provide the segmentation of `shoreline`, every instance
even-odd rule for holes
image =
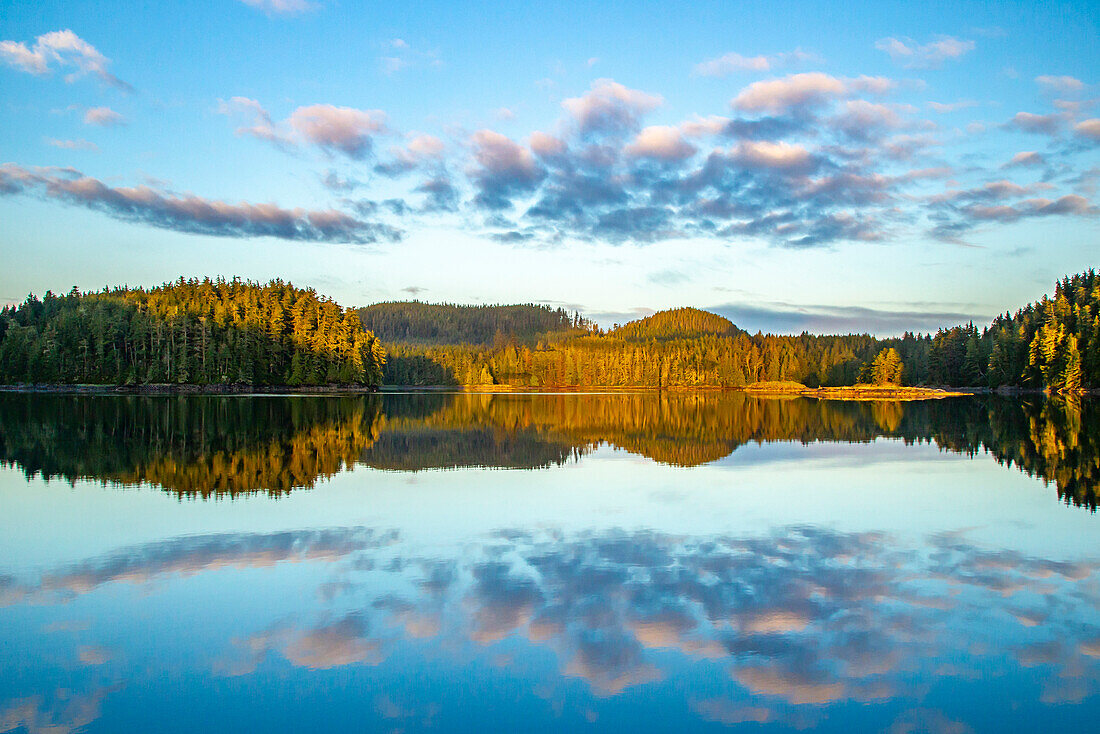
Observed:
[[[1049,395],[1042,390],[1013,387],[985,388],[849,386],[812,388],[800,385],[724,386],[678,386],[664,387],[632,386],[560,386],[538,387],[499,385],[468,386],[458,385],[391,385],[375,386],[334,384],[306,386],[233,384],[227,385],[161,384],[135,385],[64,384],[20,384],[16,385],[0,385],[0,393],[92,395],[314,395],[356,395],[386,393],[470,393],[493,394],[620,394],[632,393],[741,392],[751,395],[770,398],[791,398],[802,397],[826,400],[859,401],[917,401],[994,394],[1009,397]],[[1080,391],[1079,397],[1098,397],[1100,390]]]
[[[379,388],[375,386],[337,384],[305,386],[234,384],[222,385],[168,384],[125,385],[77,384],[22,384],[18,385],[0,385],[0,392],[35,394],[163,395],[246,395],[279,394],[371,394],[379,392]]]

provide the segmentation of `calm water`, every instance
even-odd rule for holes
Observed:
[[[67,397],[0,394],[0,731],[533,731],[678,731],[726,728],[916,731],[1092,730],[1100,716],[1100,519],[1094,513],[1100,480],[1100,411],[1095,404],[970,398],[911,404],[762,399],[724,393],[654,395],[388,395],[360,397]]]

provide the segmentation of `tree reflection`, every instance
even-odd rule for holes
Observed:
[[[86,478],[126,486],[149,483],[178,494],[206,497],[260,491],[277,496],[295,489],[312,487],[318,480],[352,467],[362,448],[374,440],[379,401],[373,396],[351,398],[295,397],[250,398],[182,396],[160,397],[140,396],[110,397],[0,394],[0,462],[20,467],[28,478],[35,476],[72,482]]]
[[[1095,511],[1100,480],[1100,409],[1093,400],[1010,399],[993,396],[910,402],[855,402],[768,398],[737,392],[654,392],[627,394],[432,394],[338,397],[106,397],[0,394],[0,461],[19,467],[29,477],[91,479],[126,485],[149,483],[182,495],[212,496],[260,491],[275,495],[306,487],[360,463],[376,469],[410,471],[475,467],[541,469],[579,460],[600,445],[609,445],[670,465],[688,467],[723,459],[744,444],[775,442],[869,442],[882,437],[934,444],[946,450],[973,455],[986,452],[1000,463],[1054,483],[1063,502]]]

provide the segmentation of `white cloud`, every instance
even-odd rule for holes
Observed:
[[[239,0],[244,4],[271,14],[290,15],[299,14],[312,10],[318,6],[307,0]]]
[[[82,150],[98,152],[99,148],[95,143],[82,139],[71,140],[67,139],[44,138],[44,142],[49,146],[67,150]]]
[[[582,133],[593,132],[622,132],[638,128],[640,116],[662,105],[664,100],[661,96],[630,89],[621,84],[610,79],[600,79],[593,82],[590,91],[580,97],[563,100],[562,106],[574,120]]]
[[[783,142],[773,143],[765,141],[743,141],[735,146],[731,152],[731,158],[745,166],[788,170],[799,169],[805,169],[811,166],[813,161],[809,151],[801,146]]]
[[[686,141],[678,128],[670,126],[651,126],[643,129],[625,149],[626,154],[634,156],[669,161],[677,161],[689,158],[696,152],[696,148]]]
[[[1093,118],[1081,122],[1075,125],[1074,130],[1077,135],[1083,137],[1090,139],[1094,141],[1100,142],[1100,118]]]
[[[974,49],[976,44],[970,40],[959,39],[949,36],[939,36],[931,42],[921,45],[908,38],[898,38],[890,37],[881,39],[875,43],[875,48],[886,53],[897,63],[906,68],[939,68],[944,61],[958,59]]]
[[[692,71],[695,75],[722,77],[739,72],[766,72],[778,67],[799,62],[817,61],[819,57],[796,48],[793,52],[768,55],[760,55],[749,57],[733,52],[697,64]]]
[[[235,97],[226,102],[220,102],[218,112],[229,116],[242,115],[251,117],[251,123],[237,128],[237,135],[246,135],[269,141],[281,146],[292,146],[301,142],[310,143],[330,153],[339,153],[356,160],[366,158],[371,152],[373,135],[387,132],[385,112],[377,110],[366,110],[323,104],[300,107],[294,110],[286,120],[275,122],[269,113],[258,101],[243,97]]]
[[[1071,76],[1054,76],[1044,75],[1036,78],[1035,80],[1045,91],[1053,93],[1061,93],[1081,91],[1085,86],[1083,82]]]
[[[46,33],[37,37],[32,48],[23,43],[8,40],[0,41],[0,59],[9,65],[31,74],[44,75],[52,71],[53,67],[75,67],[75,71],[67,75],[65,79],[69,83],[86,74],[92,74],[105,83],[125,91],[132,91],[132,86],[107,71],[111,62],[92,45],[82,39],[72,31],[67,29]]]
[[[849,95],[853,89],[886,89],[892,84],[889,80],[867,77],[849,82],[820,72],[812,72],[793,75],[777,79],[756,82],[744,88],[730,104],[736,109],[751,112],[785,113],[793,109],[815,107]]]
[[[928,107],[939,114],[944,114],[967,108],[975,107],[978,103],[973,100],[961,100],[951,103],[928,102]]]
[[[84,114],[83,118],[84,124],[106,127],[120,125],[124,124],[125,121],[122,115],[108,107],[96,107],[87,109]]]

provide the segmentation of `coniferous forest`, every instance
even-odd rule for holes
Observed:
[[[355,311],[343,308],[313,291],[276,280],[264,285],[242,280],[182,279],[153,289],[123,288],[84,293],[74,289],[64,296],[28,297],[21,305],[0,311],[0,383],[182,384],[319,385],[340,384],[380,385],[385,354],[380,341],[364,329]]]
[[[763,382],[795,382],[811,387],[861,384],[968,387],[1015,387],[1065,393],[1100,387],[1100,280],[1093,269],[1057,282],[1053,294],[1012,314],[1003,314],[981,331],[972,323],[939,330],[935,335],[907,333],[898,338],[879,339],[866,334],[777,336],[745,333],[723,317],[691,307],[667,311],[604,332],[578,317],[562,319],[559,331],[511,333],[492,322],[497,310],[479,306],[485,334],[496,333],[495,341],[460,342],[430,339],[424,327],[412,338],[386,325],[402,323],[401,313],[424,315],[424,303],[386,303],[360,310],[364,320],[386,342],[389,358],[383,370],[386,384],[542,387],[738,387]],[[455,307],[433,306],[434,312],[444,324]],[[528,306],[530,312],[550,312],[546,307]]]
[[[1093,270],[1058,281],[1052,294],[1011,314],[1001,315],[981,331],[974,323],[882,340],[868,334],[783,336],[747,333],[721,316],[694,308],[670,310],[605,331],[579,315],[539,305],[482,306],[389,302],[354,310],[279,280],[264,285],[238,280],[182,279],[150,290],[126,288],[34,298],[0,312],[0,383],[324,385],[328,384],[494,386],[537,388],[623,387],[741,387],[759,383],[792,382],[811,387],[860,384],[1041,389],[1066,394],[1100,387],[1100,278]]]

